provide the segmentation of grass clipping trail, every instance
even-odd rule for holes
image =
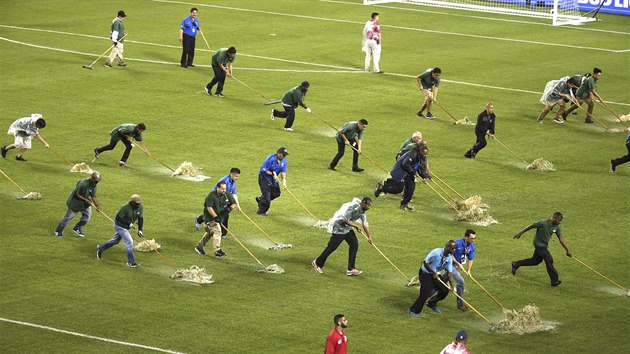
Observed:
[[[85,173],[91,174],[93,171],[90,167],[90,166],[85,163],[79,163],[74,165],[73,165],[70,171],[72,172],[76,172]]]
[[[553,163],[550,162],[541,158],[539,158],[535,160],[525,168],[529,170],[554,171],[555,171],[555,167],[554,167]]]
[[[201,268],[193,264],[189,269],[177,269],[174,274],[169,277],[172,279],[177,279],[188,282],[196,284],[211,284],[216,282],[212,278],[212,274],[208,275],[205,271],[205,268]]]
[[[261,269],[257,272],[262,273],[281,274],[285,273],[285,271],[283,268],[276,264],[272,264],[262,269]]]
[[[201,168],[193,165],[192,162],[185,161],[180,165],[176,169],[171,175],[175,177],[180,177],[188,180],[195,181],[202,181],[211,177],[201,175]]]
[[[462,221],[469,222],[475,225],[486,226],[493,224],[498,224],[498,221],[488,214],[487,210],[489,207],[482,199],[482,197],[478,195],[474,195],[464,200],[455,199],[455,203],[458,213],[458,221]]]
[[[29,193],[21,197],[21,199],[32,200],[38,200],[42,199],[42,197],[41,193],[37,192],[29,192]]]
[[[476,125],[475,123],[470,120],[466,115],[463,119],[460,119],[454,122],[455,125]]]
[[[142,252],[149,252],[157,250],[161,250],[161,245],[157,243],[154,239],[150,239],[152,240],[144,240],[139,243],[135,246],[135,250]]]
[[[503,313],[505,317],[491,329],[496,332],[521,335],[544,331],[549,331],[555,329],[556,327],[553,323],[542,321],[540,316],[538,307],[534,305],[528,305],[523,308],[524,309],[516,310],[505,309]]]

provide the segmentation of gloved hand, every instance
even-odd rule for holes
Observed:
[[[212,218],[214,219],[211,219],[215,222],[219,222],[220,218],[218,215]]]
[[[232,209],[229,205],[225,207],[223,211],[224,214],[229,214],[232,210]]]
[[[306,108],[306,112],[311,113],[312,112],[311,108]]]
[[[144,238],[143,232],[140,230],[138,230],[137,234],[139,237]]]
[[[134,224],[132,223],[129,224],[129,229],[130,229],[134,228]]]
[[[113,42],[113,46],[116,47],[117,47],[118,42]]]

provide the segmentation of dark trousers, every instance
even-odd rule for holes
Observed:
[[[421,268],[419,271],[420,286],[421,284],[419,296],[409,309],[411,311],[417,314],[421,313],[422,310],[425,303],[429,300],[428,306],[436,306],[436,303],[444,299],[448,295],[449,291],[447,288],[430,274],[423,272]]]
[[[292,106],[283,104],[284,111],[280,111],[275,109],[273,111],[274,116],[278,118],[286,118],[287,120],[285,124],[284,128],[291,128],[294,122],[295,116],[295,110]]]
[[[475,132],[476,136],[476,142],[472,147],[470,151],[472,154],[472,156],[476,155],[478,152],[487,146],[486,135],[485,131],[484,133]]]
[[[349,246],[348,263],[347,269],[351,270],[355,268],[356,255],[358,251],[358,240],[353,230],[345,234],[332,234],[326,247],[319,257],[317,258],[315,262],[318,267],[323,268],[327,259],[339,246],[344,240]]]
[[[628,152],[628,154],[624,156],[614,159],[613,160],[613,164],[616,166],[627,162],[630,161],[630,142],[626,143],[626,145]]]
[[[214,85],[218,84],[216,92],[218,94],[222,93],[226,75],[225,71],[219,66],[213,64],[212,67],[214,72],[214,76],[212,80],[208,83],[206,87],[210,93]]]
[[[401,200],[401,205],[405,205],[409,203],[414,195],[415,189],[415,184],[414,175],[410,175],[408,174],[404,181],[396,181],[391,178],[388,179],[383,182],[383,191],[388,194],[398,194],[403,192],[403,196]]]
[[[270,181],[263,177],[262,173],[259,173],[258,181],[261,192],[261,196],[259,197],[258,208],[257,213],[261,214],[267,212],[270,207],[271,201],[275,199],[281,195],[279,184],[274,181]]]
[[[195,37],[190,36],[186,34],[183,34],[183,38],[182,43],[183,49],[181,59],[181,66],[189,66],[193,64],[194,55],[195,47]]]
[[[342,157],[344,156],[346,144],[345,144],[342,139],[342,143],[336,140],[338,149],[338,151],[336,155],[333,159],[330,164],[330,167],[336,167],[336,166]],[[353,167],[357,167],[358,166],[358,162],[359,154],[355,149],[359,147],[355,139],[349,139],[350,144],[354,147],[353,152]]]
[[[550,278],[552,284],[556,283],[560,279],[557,272],[553,265],[553,258],[551,254],[547,248],[543,247],[536,247],[533,254],[532,258],[520,260],[515,262],[515,265],[517,268],[523,266],[534,266],[539,264],[544,261],[546,266],[547,272]]]
[[[105,146],[96,149],[98,153],[101,153],[105,151],[113,150],[119,141],[123,141],[122,142],[126,147],[125,151],[124,151],[120,161],[125,162],[126,162],[129,156],[132,149],[132,145],[131,141],[125,138],[118,140],[112,137],[109,144]]]

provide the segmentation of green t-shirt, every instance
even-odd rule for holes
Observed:
[[[220,48],[212,57],[212,62],[211,60],[212,65],[219,66],[219,65],[226,66],[229,64],[227,63],[233,62],[235,58],[230,58],[228,54],[228,48]]]
[[[406,140],[401,146],[399,150],[401,155],[413,149],[417,144],[413,142],[411,138],[407,140]]]
[[[537,230],[533,242],[534,247],[542,247],[547,248],[553,233],[555,233],[558,237],[562,236],[560,225],[553,225],[550,220],[544,220],[533,224]]]
[[[586,99],[590,97],[589,93],[594,90],[596,89],[596,80],[592,76],[587,79],[584,82],[579,88],[576,93],[577,98]]]
[[[121,124],[113,129],[110,134],[113,140],[118,141],[122,139],[127,136],[131,136],[134,140],[142,142],[143,138],[141,134],[135,132],[136,124]]]
[[[138,218],[143,218],[143,207],[141,203],[138,208],[134,208],[131,203],[127,203],[121,207],[116,215],[115,220],[115,224],[120,227],[127,229],[129,229],[129,225],[132,223],[135,223]]]
[[[205,222],[209,222],[213,221],[213,217],[209,213],[207,209],[208,207],[212,207],[216,214],[220,216],[219,222],[224,223],[225,218],[227,214],[223,212],[226,207],[236,203],[231,193],[227,192],[220,196],[216,190],[209,193],[208,194],[204,202],[203,218]]]
[[[292,106],[293,108],[297,108],[298,104],[303,102],[303,99],[306,93],[304,93],[300,90],[300,86],[297,86],[286,92],[282,98],[282,103],[288,105]]]
[[[348,140],[350,140],[356,137],[359,140],[361,140],[363,135],[363,131],[361,131],[358,127],[359,123],[355,121],[351,121],[346,123],[339,129],[344,133],[344,134]],[[340,134],[339,130],[336,135],[336,138],[338,142],[342,143],[344,142],[340,135]]]
[[[91,205],[88,205],[82,200],[75,197],[77,193],[82,196],[86,199],[91,200],[96,194],[97,186],[96,184],[92,185],[89,179],[83,179],[78,182],[75,187],[70,194],[67,200],[66,204],[68,208],[76,212],[85,210]]]
[[[113,20],[111,27],[111,32],[118,31],[117,41],[119,42],[123,42],[124,41],[123,37],[125,36],[125,29],[123,24],[121,20],[117,17]]]
[[[431,70],[428,70],[418,76],[420,79],[422,83],[423,88],[426,89],[432,89],[435,85],[435,87],[439,87],[440,83],[440,79],[439,77],[435,79],[432,76]]]

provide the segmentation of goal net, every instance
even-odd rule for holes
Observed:
[[[456,9],[521,16],[551,19],[554,26],[570,24],[579,24],[597,20],[594,18],[589,18],[582,15],[578,8],[578,0],[363,0],[363,5],[370,5],[395,2]]]

